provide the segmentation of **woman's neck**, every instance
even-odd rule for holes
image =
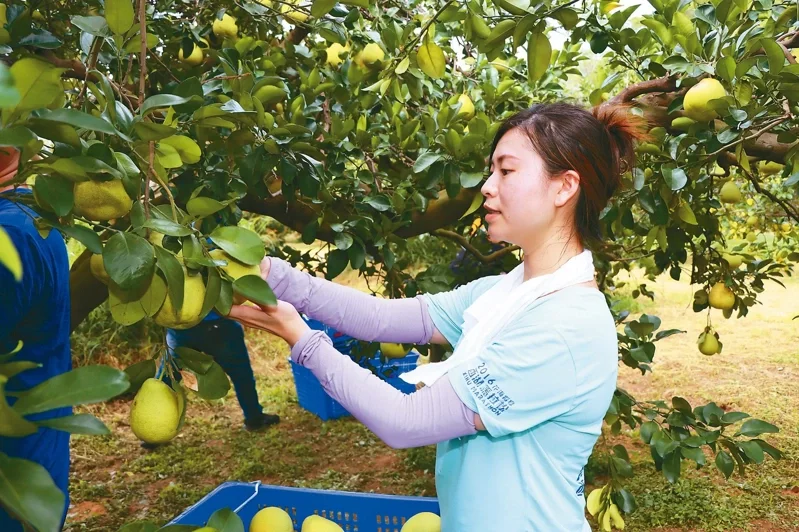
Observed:
[[[579,239],[574,234],[567,238],[559,237],[554,237],[541,242],[534,246],[523,247],[524,275],[524,281],[543,275],[551,274],[572,258],[583,252],[584,248]]]

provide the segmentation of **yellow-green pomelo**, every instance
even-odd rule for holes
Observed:
[[[133,432],[139,439],[145,442],[156,444],[168,442],[176,436],[180,417],[180,411],[176,395],[170,387],[158,379],[150,378],[144,382],[134,398],[130,411],[130,425]]]
[[[430,512],[420,512],[411,517],[402,527],[401,532],[441,532],[441,519],[437,514]]]
[[[742,196],[740,191],[736,184],[731,181],[727,181],[722,187],[719,194],[719,198],[721,202],[728,203],[737,203],[742,200]]]
[[[463,115],[468,120],[474,117],[475,112],[475,108],[473,103],[470,97],[466,94],[462,94],[458,96],[458,101],[462,104],[458,111],[458,115]]]
[[[683,103],[685,113],[691,118],[698,121],[706,122],[716,117],[717,113],[713,108],[709,106],[709,101],[715,99],[722,98],[727,95],[723,86],[718,80],[711,78],[705,78],[689,89],[684,98]]]
[[[735,296],[731,289],[726,286],[723,282],[717,282],[711,289],[708,295],[708,300],[711,307],[724,310],[733,308],[735,301]]]
[[[103,258],[101,254],[92,254],[90,261],[90,270],[94,277],[106,284],[110,281],[110,277],[107,272],[104,266],[104,262]]]
[[[292,520],[289,514],[281,508],[277,507],[266,507],[257,512],[250,523],[249,532],[293,532],[294,528]]]
[[[698,348],[701,353],[708,356],[711,356],[719,352],[719,343],[715,335],[711,332],[703,332],[700,336],[698,340]]]
[[[226,13],[221,20],[215,17],[212,26],[212,31],[216,36],[224,38],[224,37],[233,38],[237,36],[238,31],[238,27],[236,23],[236,19],[230,15]]]
[[[340,526],[334,522],[318,515],[311,515],[304,520],[302,524],[301,532],[344,532]]]
[[[97,181],[91,180],[75,183],[73,190],[74,198],[74,213],[94,221],[105,221],[122,217],[132,209],[133,201],[128,195],[120,178],[107,181]]]
[[[202,278],[199,274],[189,275],[186,268],[184,266],[184,298],[182,307],[179,310],[174,308],[169,292],[162,306],[159,310],[153,317],[156,323],[164,327],[175,329],[185,329],[190,328],[198,324],[201,320],[202,308],[206,290]]]
[[[350,44],[342,45],[340,43],[334,42],[326,49],[326,63],[331,66],[335,67],[339,65],[343,60],[339,55],[350,50]]]
[[[355,61],[361,67],[374,65],[374,64],[383,60],[385,56],[383,49],[377,43],[370,43],[365,46],[363,50],[357,54]]]
[[[400,343],[394,343],[380,342],[380,350],[387,358],[392,359],[402,358],[406,356],[408,352]]]

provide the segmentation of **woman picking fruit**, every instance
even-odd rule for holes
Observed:
[[[496,133],[491,152],[490,173],[482,188],[489,240],[516,244],[524,251],[523,262],[508,274],[482,278],[449,292],[396,300],[376,298],[293,269],[282,260],[266,258],[261,272],[280,300],[273,307],[234,306],[229,316],[244,324],[276,333],[290,344],[292,360],[310,369],[333,398],[391,447],[412,447],[437,444],[436,481],[443,531],[591,531],[583,513],[585,508],[583,469],[597,439],[617,381],[617,342],[615,325],[604,298],[594,280],[593,259],[588,247],[601,239],[599,216],[634,160],[633,141],[642,137],[643,120],[629,113],[626,107],[603,105],[590,112],[570,104],[538,104],[507,119]],[[425,385],[414,393],[405,395],[333,349],[324,332],[310,330],[297,311],[361,340],[420,344],[449,342],[455,350],[447,361],[423,365],[403,375],[404,380]]]

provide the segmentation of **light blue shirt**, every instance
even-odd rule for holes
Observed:
[[[440,443],[437,448],[436,483],[441,512],[443,532],[555,532],[591,532],[584,514],[584,467],[600,434],[602,423],[615,389],[617,373],[617,341],[615,325],[603,295],[593,288],[574,286],[539,299],[521,317],[507,327],[481,355],[454,368],[447,375],[463,403],[479,414],[488,431]],[[462,337],[463,314],[469,305],[501,278],[496,276],[479,279],[453,291],[425,296],[433,323],[455,348]]]

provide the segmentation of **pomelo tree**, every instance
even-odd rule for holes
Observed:
[[[626,7],[614,2],[501,0],[374,2],[367,0],[260,1],[116,0],[77,2],[32,0],[0,3],[0,109],[0,144],[22,152],[17,183],[32,183],[34,194],[9,196],[36,209],[41,232],[56,230],[86,245],[71,271],[73,329],[97,306],[107,303],[115,320],[126,326],[149,318],[166,327],[189,328],[213,309],[226,315],[235,296],[267,304],[275,295],[251,269],[266,255],[261,238],[238,223],[248,213],[267,215],[326,250],[319,256],[286,247],[269,251],[333,280],[348,267],[381,280],[386,293],[396,297],[445,290],[480,275],[510,270],[519,260],[515,247],[491,245],[482,228],[479,192],[491,140],[502,119],[534,103],[575,98],[584,105],[629,104],[651,122],[650,139],[638,147],[638,164],[624,175],[624,188],[601,215],[607,243],[594,252],[599,281],[619,324],[619,363],[644,375],[650,370],[659,340],[682,331],[664,328],[657,316],[617,310],[615,299],[624,271],[643,267],[650,281],[665,272],[696,287],[693,308],[708,325],[697,341],[697,356],[717,354],[723,347],[712,320],[745,318],[767,282],[791,274],[799,209],[796,202],[799,71],[792,49],[799,41],[796,6],[769,0],[657,1]],[[676,395],[670,402],[637,398],[618,388],[605,418],[610,432],[637,428],[658,469],[673,483],[687,463],[717,468],[725,477],[781,453],[759,436],[779,429],[741,412],[726,412],[714,403],[693,405]],[[105,400],[136,388],[156,374],[157,360],[145,360],[122,372],[100,366],[79,369],[23,394],[4,394],[0,434],[20,436],[34,429],[23,416],[43,408]],[[41,532],[55,529],[61,505],[44,470],[0,455],[0,502]],[[603,530],[636,508],[633,496],[622,487],[632,470],[626,449],[616,445],[607,458],[611,482],[588,501]],[[454,241],[466,254],[458,270],[437,263],[410,274],[408,241],[421,236]],[[209,355],[185,349],[176,362],[197,376],[200,397],[220,398],[230,389],[225,375]],[[58,424],[59,429],[95,433],[105,430],[100,422],[85,416]],[[76,398],[62,393],[82,377],[98,387],[96,393]],[[0,260],[23,276],[7,238],[0,231]],[[26,367],[7,355],[0,369],[5,379]],[[593,61],[598,69],[574,88],[583,61]],[[631,289],[633,297],[655,297],[644,284]],[[36,470],[38,483],[23,482],[23,472]]]

